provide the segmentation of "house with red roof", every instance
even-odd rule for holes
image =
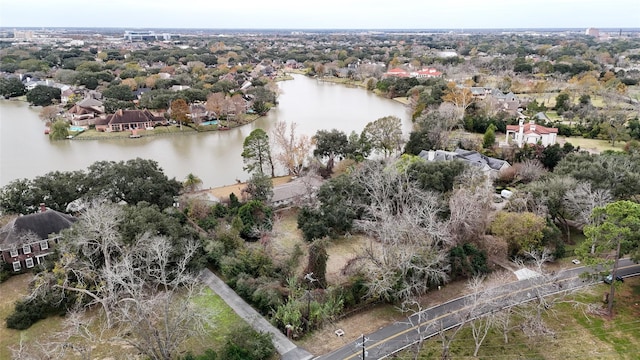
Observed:
[[[401,68],[392,68],[383,74],[383,78],[392,77],[406,78],[411,76],[411,74],[407,71]]]
[[[521,118],[518,125],[507,125],[505,142],[508,144],[511,140],[516,143],[518,147],[522,147],[526,144],[535,144],[539,143],[545,146],[554,145],[557,139],[558,129],[537,125],[534,120],[530,120],[526,125]]]

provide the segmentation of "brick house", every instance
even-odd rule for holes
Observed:
[[[168,122],[164,117],[154,115],[148,110],[124,110],[120,109],[113,114],[109,114],[105,118],[97,119],[95,123],[96,129],[99,131],[112,132],[152,128],[156,125]]]
[[[58,241],[60,231],[70,227],[77,220],[74,216],[66,214],[46,208],[42,203],[40,212],[32,214],[18,216],[0,229],[0,260],[6,264],[10,264],[15,272],[30,268],[42,263],[43,259],[52,252],[52,249]]]

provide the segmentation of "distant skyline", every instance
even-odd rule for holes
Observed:
[[[379,0],[327,0],[315,2],[292,0],[247,0],[241,1],[187,0],[175,1],[153,0],[0,0],[0,27],[79,27],[158,28],[263,29],[463,29],[528,28],[640,28],[640,0],[538,0],[534,1],[512,0],[448,0],[438,1],[412,0],[399,1]]]

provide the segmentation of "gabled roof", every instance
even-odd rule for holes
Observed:
[[[101,101],[88,97],[89,98],[84,98],[84,99],[76,103],[76,105],[87,108],[90,107],[98,107],[103,106],[103,103]]]
[[[77,219],[71,215],[66,214],[53,210],[46,211],[17,217],[6,225],[0,231],[0,249],[7,249],[20,242],[21,237],[29,233],[33,233],[41,239],[47,239],[49,234],[58,233],[62,230],[70,227]]]
[[[558,133],[558,128],[551,128],[540,125],[535,124],[530,122],[523,125],[524,127],[523,132],[529,134],[538,134],[540,135],[552,133]],[[507,125],[507,130],[515,132],[519,132],[520,126],[518,125]]]
[[[473,165],[482,167],[482,166],[486,165],[495,170],[500,170],[504,165],[509,163],[507,161],[486,156],[475,151],[460,149],[459,148],[454,151],[461,159],[465,160]]]
[[[96,125],[116,124],[137,123],[156,122],[160,122],[166,120],[162,117],[153,115],[149,110],[125,110],[119,109],[116,113],[108,115],[103,119],[96,120]]]
[[[496,170],[502,169],[505,165],[510,166],[507,161],[486,156],[475,151],[466,150],[457,148],[454,152],[444,151],[445,150],[427,151],[423,150],[417,155],[428,161],[446,161],[459,160],[480,168],[487,166],[491,169]]]

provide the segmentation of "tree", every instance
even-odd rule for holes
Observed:
[[[556,96],[556,102],[554,108],[557,111],[561,114],[564,111],[570,110],[569,109],[571,105],[570,102],[570,97],[568,93],[564,92],[563,92]]]
[[[192,173],[189,173],[183,183],[183,188],[188,192],[193,192],[199,189],[202,184],[202,180],[198,177]]]
[[[260,333],[256,331],[248,325],[244,325],[232,330],[228,336],[227,341],[222,351],[223,360],[267,360],[272,358],[276,351],[271,339],[271,335],[267,333]]]
[[[316,240],[309,247],[308,261],[307,266],[304,271],[306,275],[306,280],[310,281],[310,287],[317,286],[323,288],[327,287],[326,276],[326,272],[327,260],[329,256],[327,253],[325,243],[321,240]]]
[[[83,214],[72,230],[62,235],[64,239],[59,245],[60,259],[56,262],[55,269],[39,273],[35,282],[33,297],[57,289],[62,289],[61,296],[72,296],[84,309],[97,305],[106,320],[105,327],[113,330],[119,340],[127,342],[149,358],[165,360],[175,358],[178,349],[187,339],[205,334],[205,324],[210,324],[210,314],[196,308],[192,300],[197,293],[195,276],[190,273],[193,258],[199,251],[197,243],[181,238],[179,250],[168,237],[151,236],[147,233],[137,234],[131,245],[125,242],[118,228],[118,223],[124,220],[123,207],[103,201],[93,203]]]
[[[9,78],[0,78],[0,96],[8,98],[20,96],[24,95],[26,93],[26,89],[23,83],[18,78],[13,77]]]
[[[272,158],[268,134],[263,130],[259,128],[252,131],[245,139],[243,143],[243,151],[241,155],[245,164],[243,170],[253,173],[256,172],[260,174],[264,174],[264,167],[269,165],[271,172],[271,177],[275,176],[274,164]]]
[[[178,121],[181,127],[183,123],[190,123],[190,116],[189,118],[190,111],[189,106],[184,99],[178,99],[171,102],[171,119]]]
[[[472,93],[468,88],[464,87],[459,87],[453,82],[449,82],[445,91],[442,97],[442,101],[451,103],[456,106],[458,119],[463,119],[466,111],[471,105],[475,100]]]
[[[50,139],[55,140],[61,140],[66,139],[69,135],[69,124],[65,119],[61,119],[54,122],[51,127],[49,135]]]
[[[615,146],[615,142],[618,140],[624,141],[629,140],[629,136],[628,131],[625,125],[627,121],[625,113],[617,112],[612,115],[609,121],[604,121],[600,126],[600,131],[605,133],[611,142],[612,146]]]
[[[332,129],[331,131],[323,130],[318,130],[312,140],[315,141],[316,148],[313,152],[314,156],[327,159],[326,167],[329,174],[331,175],[334,164],[334,160],[337,156],[341,158],[346,156],[346,152],[349,145],[349,141],[345,133],[336,129]]]
[[[112,85],[107,88],[103,91],[103,97],[108,98],[116,99],[122,101],[129,101],[134,100],[135,97],[131,89],[128,85],[125,84],[121,85]]]
[[[27,93],[27,101],[36,106],[47,106],[52,104],[55,102],[60,102],[61,96],[61,90],[58,88],[47,86],[41,85],[37,85],[36,87]]]
[[[51,105],[42,108],[39,114],[40,119],[46,122],[47,123],[51,123],[57,118],[60,111],[57,106]]]
[[[126,162],[102,161],[96,162],[90,166],[88,170],[85,197],[89,199],[105,197],[115,203],[122,201],[134,205],[142,201],[157,205],[162,209],[172,206],[182,187],[181,183],[174,179],[169,179],[155,161],[137,158]]]
[[[407,174],[396,171],[394,166],[385,168],[383,164],[368,162],[356,174],[358,181],[363,187],[368,200],[364,207],[363,218],[356,223],[356,229],[364,232],[381,243],[382,247],[375,250],[373,246],[367,247],[359,257],[365,262],[367,282],[370,296],[388,301],[409,299],[413,296],[426,293],[432,286],[444,282],[447,278],[448,265],[446,264],[447,254],[445,247],[450,241],[446,226],[438,215],[442,211],[439,197],[436,193],[424,191],[417,187]]]
[[[401,119],[395,116],[386,116],[369,123],[365,127],[363,132],[371,143],[373,149],[382,152],[385,157],[389,157],[393,152],[400,151],[403,142],[402,135],[402,127]]]
[[[277,123],[276,123],[272,131],[272,136],[275,142],[279,146],[281,152],[276,155],[276,160],[287,170],[290,175],[299,176],[303,168],[306,160],[310,152],[311,144],[307,135],[303,135],[297,136],[295,131],[297,127],[297,123],[291,123],[289,127],[289,133],[287,130],[287,123],[282,121]]]
[[[491,124],[487,129],[483,137],[483,148],[487,149],[493,147],[495,143],[496,138],[495,133],[496,128],[494,124]]]
[[[249,194],[252,200],[256,200],[261,201],[265,203],[269,202],[273,196],[273,184],[272,180],[269,176],[259,173],[253,173],[251,177],[247,182],[246,187],[243,191]]]
[[[598,207],[602,207],[613,201],[610,191],[607,189],[596,189],[592,188],[591,184],[586,182],[579,182],[576,187],[567,191],[564,197],[565,205],[567,211],[577,223],[583,226],[591,224],[593,210]],[[592,248],[592,254],[596,250]]]
[[[457,186],[453,191],[449,198],[449,219],[447,226],[452,236],[455,243],[460,245],[474,241],[479,238],[485,233],[488,221],[487,216],[489,212],[493,193],[492,189],[484,174],[474,167],[466,170],[460,175],[456,179]]]
[[[634,261],[640,260],[640,204],[625,200],[620,200],[594,209],[592,216],[594,224],[585,226],[584,230],[587,240],[580,244],[576,252],[590,265],[604,265],[612,263],[608,258],[600,256],[613,253],[613,267],[611,272],[612,278],[608,306],[609,315],[612,316],[616,274],[618,267],[618,258],[629,253]],[[591,252],[591,247],[595,247],[595,253]]]
[[[208,111],[214,114],[215,118],[220,118],[223,114],[226,115],[224,112],[225,106],[224,107],[225,101],[225,95],[220,92],[215,92],[208,95],[207,100],[205,106]]]
[[[496,216],[490,227],[491,233],[504,239],[509,244],[509,251],[511,255],[522,255],[526,251],[540,248],[542,244],[543,235],[543,230],[546,226],[546,222],[543,218],[532,213],[527,212],[519,213],[500,211]]]
[[[238,209],[238,217],[242,222],[242,228],[240,229],[240,233],[243,238],[254,241],[260,238],[265,231],[269,231],[272,229],[273,219],[273,210],[262,202],[258,200],[250,200]]]
[[[0,208],[3,213],[22,214],[28,214],[36,211],[38,202],[32,184],[32,180],[26,179],[17,179],[0,188]]]

